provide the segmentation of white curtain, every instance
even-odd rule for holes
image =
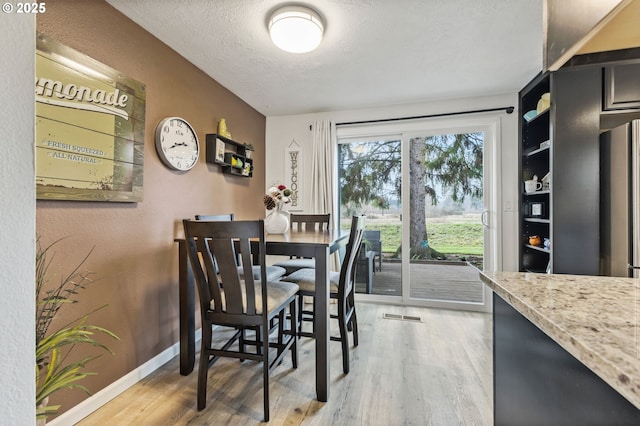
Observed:
[[[336,174],[335,165],[336,152],[335,131],[335,125],[330,121],[327,120],[323,121],[315,121],[312,125],[312,141],[313,145],[312,150],[311,200],[313,213],[318,214],[331,213],[332,228],[337,230],[337,210],[334,200],[336,199],[334,183]]]
[[[337,171],[335,167],[337,155],[336,150],[337,144],[335,138],[335,124],[330,121],[315,121],[312,125],[312,164],[311,187],[311,204],[313,209],[313,213],[318,214],[330,213],[331,217],[331,228],[335,230],[340,228],[338,226],[337,207],[337,197],[334,182],[337,175]],[[330,265],[330,269],[336,271],[340,271],[340,261],[339,254],[337,251],[331,258]]]

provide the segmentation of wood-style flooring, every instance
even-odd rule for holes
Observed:
[[[342,373],[340,342],[331,342],[331,386],[329,402],[323,404],[315,399],[314,342],[307,338],[301,338],[299,368],[292,369],[290,356],[271,374],[270,400],[271,425],[491,425],[493,421],[492,382],[491,320],[490,314],[386,305],[357,302],[360,343],[358,347],[351,347],[351,372],[347,376]],[[83,420],[79,425],[246,425],[263,423],[261,364],[221,358],[209,371],[207,405],[204,411],[196,411],[196,371],[185,377],[180,375],[177,357]],[[422,318],[420,322],[383,318],[385,313]]]

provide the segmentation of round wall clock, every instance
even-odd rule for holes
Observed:
[[[155,146],[161,161],[168,167],[175,170],[186,171],[194,167],[197,162],[199,154],[199,142],[196,134],[191,125],[184,119],[177,117],[167,117],[158,124],[155,135]]]

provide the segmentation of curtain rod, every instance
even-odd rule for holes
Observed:
[[[434,114],[418,116],[414,116],[393,118],[372,120],[356,121],[348,122],[336,123],[336,126],[343,125],[366,124],[397,121],[417,119],[440,117],[468,114],[488,112],[499,111],[505,110],[507,114],[511,114],[514,110],[513,106],[494,108],[473,110],[454,112]]]

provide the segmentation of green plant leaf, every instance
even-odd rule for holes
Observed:
[[[89,345],[114,354],[107,346],[95,340],[94,336],[100,334],[119,340],[117,335],[102,327],[86,324],[90,314],[107,307],[104,305],[76,318],[53,332],[49,332],[49,327],[61,308],[78,302],[75,298],[93,281],[90,277],[93,273],[80,270],[93,250],[93,248],[69,274],[62,275],[59,283],[51,289],[44,290],[52,283],[49,271],[55,256],[49,252],[61,239],[43,248],[38,237],[36,257],[36,367],[36,414],[38,418],[45,418],[56,413],[61,405],[48,405],[44,403],[51,394],[62,389],[80,389],[90,395],[90,390],[77,382],[96,373],[84,371],[87,364],[101,356],[93,355],[74,362],[66,362],[67,357],[77,345]]]

